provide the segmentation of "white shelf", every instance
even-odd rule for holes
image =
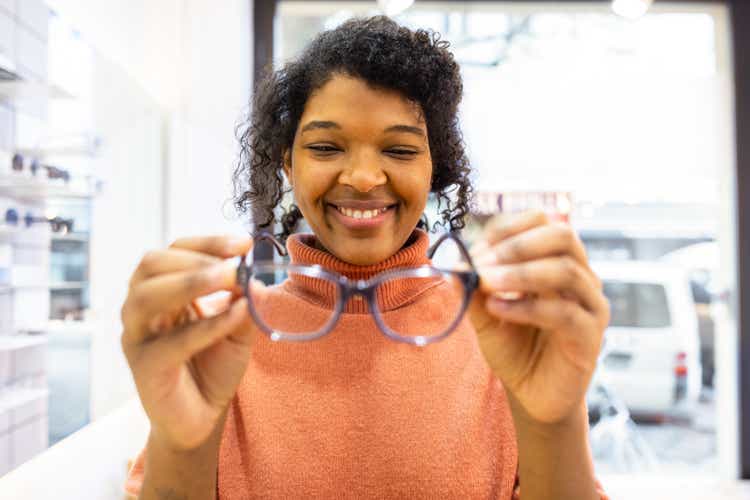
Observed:
[[[49,286],[50,290],[59,290],[76,289],[80,289],[84,288],[89,285],[87,281],[83,281],[81,282],[66,282],[50,283]]]
[[[46,388],[22,388],[5,388],[0,394],[0,413],[13,409],[35,400],[49,396],[49,390]]]
[[[13,101],[21,99],[74,99],[74,96],[57,85],[19,80],[12,81],[0,81],[0,97]]]
[[[45,289],[56,290],[77,289],[81,289],[88,286],[88,281],[80,281],[78,282],[60,282],[38,283],[28,283],[4,285],[0,285],[0,293],[11,291],[18,289]]]
[[[52,233],[54,234],[50,237],[52,241],[70,241],[75,242],[86,243],[90,241],[88,235],[71,233],[62,235]],[[2,234],[0,227],[0,238]]]
[[[11,238],[19,233],[20,229],[16,226],[12,226],[5,224],[0,224],[0,241],[2,241]]]
[[[11,334],[9,335],[0,335],[0,352],[5,351],[10,351],[24,348],[47,343],[47,336],[40,334]]]
[[[8,174],[0,174],[0,195],[28,201],[38,201],[53,198],[90,199],[96,194],[91,191],[77,190],[66,185],[56,184],[52,184],[44,180],[37,178],[26,177],[22,175]]]
[[[3,54],[0,54],[0,73],[8,73],[11,75],[17,75],[16,71],[17,71],[16,65],[10,58]]]
[[[52,156],[83,156],[92,157],[97,154],[97,150],[91,146],[77,145],[72,146],[56,146],[33,148],[20,148],[16,152],[24,156],[28,156],[40,158],[44,158]]]
[[[47,320],[34,327],[33,329],[29,328],[25,330],[36,332],[42,332],[45,334],[67,334],[88,335],[92,334],[94,330],[94,326],[92,322],[88,321],[60,320]]]

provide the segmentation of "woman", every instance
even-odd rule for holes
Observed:
[[[251,251],[250,238],[199,237],[177,240],[168,249],[149,252],[135,271],[123,310],[123,346],[151,427],[147,445],[131,471],[126,489],[142,498],[382,498],[511,499],[551,499],[604,498],[595,480],[587,439],[588,424],[584,398],[610,312],[599,281],[589,267],[583,245],[569,226],[551,223],[542,213],[492,220],[472,252],[481,279],[464,319],[441,341],[422,347],[388,339],[356,296],[347,302],[332,332],[310,343],[274,342],[262,333],[236,280],[236,258]],[[469,169],[458,126],[457,109],[463,91],[458,66],[440,37],[420,30],[412,31],[384,17],[352,20],[319,35],[300,57],[266,79],[256,91],[252,119],[242,137],[243,154],[235,176],[238,208],[252,212],[257,229],[272,227],[286,177],[297,204],[280,217],[292,263],[318,266],[354,280],[370,279],[389,269],[427,264],[427,236],[421,219],[430,191],[442,201],[444,224],[460,230],[470,197]],[[429,329],[436,314],[452,305],[440,289],[404,289],[383,309],[396,324],[415,323]],[[275,287],[264,314],[300,325],[327,309],[302,287]],[[232,291],[232,302],[192,312],[196,298],[221,290]],[[303,216],[315,235],[290,234]],[[503,300],[509,291],[524,292],[520,300]]]

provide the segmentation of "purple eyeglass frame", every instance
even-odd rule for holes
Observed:
[[[278,332],[267,326],[261,319],[253,303],[250,291],[250,279],[253,269],[252,259],[243,256],[238,266],[236,276],[237,284],[242,287],[250,314],[259,328],[274,341],[304,342],[319,339],[332,331],[339,319],[348,300],[357,295],[361,296],[367,301],[368,309],[380,331],[389,338],[395,341],[421,346],[440,341],[450,335],[463,318],[472,295],[479,285],[479,276],[463,241],[456,232],[446,232],[428,250],[427,255],[431,260],[441,243],[452,239],[457,245],[462,256],[469,265],[469,269],[464,271],[442,270],[429,265],[407,268],[399,268],[382,272],[367,280],[352,280],[335,272],[327,270],[317,265],[307,265],[285,264],[288,270],[301,275],[328,281],[337,286],[337,301],[330,319],[320,330],[307,334],[294,334]],[[460,312],[452,323],[438,336],[402,336],[390,329],[385,323],[377,306],[376,295],[377,287],[385,281],[398,278],[427,278],[448,275],[457,278],[463,286],[464,290]],[[267,232],[261,232],[254,238],[254,242],[266,240],[273,244],[280,256],[287,256],[286,250],[274,236]]]

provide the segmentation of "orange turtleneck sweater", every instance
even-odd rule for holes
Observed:
[[[512,417],[503,387],[486,364],[468,319],[442,341],[421,348],[387,339],[378,329],[362,304],[352,299],[333,331],[321,339],[303,343],[273,342],[259,331],[246,371],[230,407],[219,451],[217,495],[221,500],[367,498],[390,499],[485,499],[510,500],[518,497],[517,446]],[[428,235],[418,229],[408,245],[384,262],[371,266],[353,266],[315,248],[313,235],[292,235],[286,243],[292,263],[316,264],[355,279],[365,279],[392,267],[425,265]],[[317,314],[330,300],[326,293],[299,280],[276,288],[258,301],[273,314],[283,315],[290,328]],[[404,288],[388,289],[381,302],[389,317],[389,323],[429,321],[431,308],[440,308],[451,292],[440,286],[423,287],[415,283]],[[126,491],[137,496],[144,477],[145,452],[140,453],[126,482]]]

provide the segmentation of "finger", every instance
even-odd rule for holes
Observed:
[[[220,258],[204,253],[176,248],[162,249],[149,251],[144,255],[132,276],[130,282],[131,288],[144,280],[157,275],[181,271],[186,271],[216,264],[221,262]]]
[[[222,258],[226,258],[243,255],[249,252],[252,247],[252,238],[248,236],[220,235],[222,236],[206,236],[186,237],[178,239],[171,244],[169,248],[178,248],[207,254]]]
[[[236,269],[237,263],[232,259],[199,270],[171,273],[155,277],[141,283],[132,289],[123,307],[122,318],[126,328],[127,340],[131,342],[139,342],[149,335],[148,324],[153,317],[164,311],[170,311],[179,310],[189,305],[197,298],[222,290],[237,291],[236,278]]]
[[[507,302],[490,296],[486,301],[487,311],[492,315],[514,323],[536,326],[545,330],[572,334],[584,342],[590,341],[583,332],[592,332],[597,335],[601,332],[596,321],[576,303],[559,299],[528,299],[520,301]]]
[[[490,219],[485,226],[483,232],[484,238],[477,243],[472,249],[472,255],[481,253],[489,247],[500,241],[538,226],[546,224],[550,221],[544,212],[534,211],[520,213],[508,214],[499,214]]]
[[[561,223],[552,223],[537,227],[503,240],[488,248],[482,253],[474,258],[475,266],[482,266],[496,264],[510,264],[534,260],[561,255],[571,255],[591,275],[593,283],[598,284],[598,288],[602,287],[600,280],[589,266],[587,254],[583,243],[578,235],[570,225]]]
[[[198,298],[193,301],[193,306],[199,318],[208,318],[219,314],[225,311],[231,307],[233,300],[240,294],[236,294],[226,291],[220,291],[208,296]]]
[[[218,315],[186,326],[178,331],[168,335],[155,338],[144,346],[145,351],[158,354],[159,362],[169,364],[178,364],[186,361],[213,344],[233,333],[249,318],[246,298],[240,298],[231,305],[229,309]]]
[[[598,313],[601,306],[601,293],[596,283],[582,265],[569,256],[562,256],[503,266],[490,266],[480,269],[480,289],[484,292],[489,294],[511,291],[540,294],[551,291],[572,293],[587,310],[593,313]]]

